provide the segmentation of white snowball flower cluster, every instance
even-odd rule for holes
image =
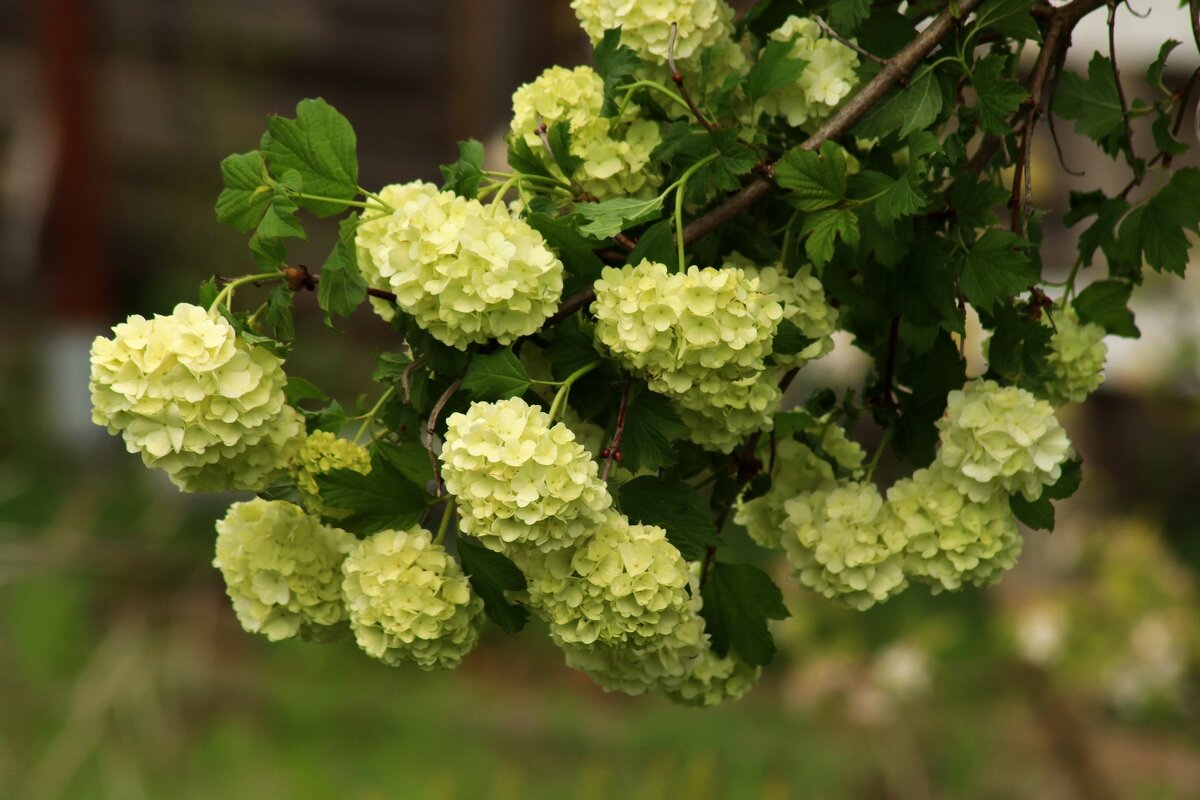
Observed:
[[[684,617],[670,633],[635,642],[615,646],[601,643],[583,644],[565,641],[555,635],[555,642],[565,653],[567,666],[586,672],[606,691],[616,691],[635,696],[647,693],[660,694],[682,705],[711,706],[730,699],[737,699],[750,690],[761,675],[761,668],[749,666],[732,652],[721,658],[713,650],[700,612],[702,607],[699,586],[699,569],[696,565],[691,568],[690,581],[692,592]]]
[[[908,574],[930,584],[934,592],[959,589],[965,581],[980,587],[997,581],[1005,571],[1013,567],[1023,545],[1006,493],[998,493],[984,502],[971,502],[948,480],[945,466],[936,463],[932,468],[919,470],[910,478],[900,480],[887,491],[888,502],[906,535],[905,567]]]
[[[722,269],[690,267],[686,273],[673,273],[663,264],[644,260],[639,264],[620,268],[606,267],[595,285],[596,299],[591,308],[597,318],[596,337],[629,369],[645,377],[651,389],[674,398],[696,443],[728,450],[746,433],[767,427],[779,400],[779,391],[764,367],[783,309],[775,295],[759,290],[758,281],[737,268]]]
[[[438,340],[459,349],[494,339],[505,345],[522,336],[535,332],[556,309],[562,292],[563,266],[539,233],[500,204],[484,205],[421,182],[383,189],[379,196],[395,210],[389,214],[369,214],[357,233],[360,268],[368,285],[395,293],[396,305]],[[381,314],[389,319],[395,312],[384,305]]]
[[[416,526],[405,531],[383,530],[357,543],[350,551],[343,565],[344,581],[342,587],[351,627],[359,646],[369,654],[394,666],[408,661],[428,670],[454,668],[476,644],[482,619],[483,603],[473,592],[458,563],[423,528]]]
[[[1030,502],[1040,497],[1044,486],[1056,483],[1061,476],[1062,465],[1072,456],[1070,443],[1050,404],[1017,387],[1002,387],[990,380],[974,380],[948,395],[946,413],[937,423],[940,433],[939,462],[947,467],[946,476],[974,502],[983,502],[999,489],[1011,494],[1020,491]]]
[[[655,0],[651,2],[638,2],[634,0],[572,0],[571,5],[583,29],[594,44],[600,42],[606,30],[621,28],[621,41],[647,62],[667,64],[671,25],[678,24],[674,53],[676,61],[685,61],[700,51],[730,38],[733,31],[733,9],[722,0]]]
[[[769,35],[772,40],[792,43],[791,57],[806,61],[806,67],[796,82],[767,94],[761,101],[762,108],[771,116],[785,116],[791,126],[800,126],[811,121],[818,121],[830,115],[859,82],[856,71],[859,65],[858,57],[854,50],[835,40],[824,36],[818,24],[813,19],[791,16],[777,29]]]
[[[474,402],[466,412],[449,416],[441,457],[446,488],[458,500],[462,530],[493,550],[505,552],[515,547],[528,547],[546,551],[567,547],[586,538],[601,524],[612,501],[606,486],[598,477],[598,466],[564,423],[552,423],[547,413],[517,397],[492,403]]]
[[[544,553],[536,550],[514,553],[517,562],[527,576],[530,605],[548,621],[556,638],[571,644],[590,644],[598,641],[607,644],[630,643],[670,633],[687,614],[689,570],[679,551],[666,538],[665,531],[657,526],[632,524],[622,515],[610,510],[591,538],[576,547]]]
[[[781,549],[781,539],[787,518],[786,503],[795,496],[814,491],[835,480],[834,468],[808,446],[794,439],[782,439],[776,444],[775,463],[771,485],[766,493],[751,499],[739,498],[735,506],[735,522],[745,527],[751,538],[761,546],[772,549]],[[840,432],[840,426],[830,425]]]
[[[1093,323],[1082,323],[1073,309],[1069,306],[1053,315],[1055,331],[1050,340],[1050,350],[1047,359],[1052,375],[1041,387],[1041,394],[1053,404],[1059,406],[1082,401],[1100,386],[1104,379],[1104,366],[1107,354],[1107,347],[1104,342],[1105,329]]]
[[[874,485],[869,483],[845,482],[795,497],[785,503],[786,517],[781,542],[796,579],[803,585],[830,598],[836,598],[861,611],[902,591],[908,583],[902,566],[906,534]]]
[[[355,542],[354,537],[342,530],[326,526],[292,503],[257,499],[233,504],[224,518],[217,522],[216,556],[212,564],[221,571],[238,620],[248,632],[261,633],[273,642],[300,635],[319,634],[320,629],[337,625],[347,619],[341,593],[341,564]]]
[[[513,96],[512,136],[522,137],[534,153],[541,154],[549,169],[561,175],[559,168],[546,152],[538,131],[542,124],[548,128],[560,122],[568,122],[570,133],[570,154],[582,160],[579,171],[575,177],[584,191],[599,199],[617,196],[651,196],[661,183],[662,175],[649,168],[651,153],[662,141],[658,123],[639,117],[637,105],[628,106],[623,121],[600,116],[604,94],[603,80],[591,67],[583,66],[572,69],[555,66],[543,72],[537,79],[518,88]]]
[[[296,414],[285,406],[283,361],[263,348],[239,339],[232,325],[217,313],[182,302],[168,316],[156,315],[152,320],[136,315],[113,328],[114,338],[97,337],[92,344],[90,385],[94,422],[123,437],[129,452],[140,453],[147,467],[163,469],[184,490],[258,490],[264,488],[286,463],[287,448],[302,430]]]
[[[828,355],[834,348],[832,335],[836,328],[838,313],[827,301],[823,285],[813,273],[809,263],[802,266],[790,277],[779,264],[763,267],[756,267],[751,260],[735,252],[726,258],[725,267],[740,267],[748,277],[758,279],[760,291],[776,295],[783,307],[783,318],[795,324],[803,335],[813,342],[794,354],[773,353],[775,363],[785,367],[798,367]]]
[[[353,442],[326,431],[314,431],[306,437],[289,464],[289,471],[300,493],[303,504],[310,512],[328,517],[348,516],[351,511],[329,508],[320,498],[316,477],[340,469],[350,469],[363,474],[369,473],[371,468],[371,456],[367,449]]]

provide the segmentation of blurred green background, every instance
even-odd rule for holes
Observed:
[[[1086,463],[1082,493],[1060,507],[1056,533],[1029,533],[1020,565],[995,589],[932,597],[917,588],[868,613],[851,612],[785,585],[793,617],[774,628],[782,653],[757,690],[740,702],[707,711],[678,708],[658,699],[607,695],[567,668],[536,626],[511,639],[492,631],[459,670],[445,675],[387,667],[361,655],[351,643],[273,645],[240,631],[212,566],[213,523],[233,497],[181,495],[89,422],[86,389],[89,341],[130,312],[165,312],[210,273],[239,274],[252,269],[241,237],[217,226],[210,208],[220,187],[219,158],[254,148],[268,113],[287,113],[301,96],[323,95],[357,124],[364,186],[436,176],[460,137],[499,140],[513,88],[551,63],[581,63],[587,56],[566,3],[554,0],[424,3],[375,0],[113,1],[0,2],[0,148],[0,798],[795,798],[1192,798],[1200,795],[1200,279],[1146,286],[1138,309],[1142,340],[1112,342],[1109,383],[1087,405],[1062,414]],[[366,313],[333,337],[302,297],[298,304],[298,344],[287,369],[323,385],[350,408],[367,386],[374,350],[390,333]],[[1035,149],[1036,203],[1050,210],[1046,261],[1074,246],[1053,221],[1069,187],[1125,182],[1090,144],[1067,148],[1087,178],[1066,178],[1048,141]],[[1147,21],[1123,14],[1130,64],[1180,24],[1172,3],[1156,4]],[[855,386],[863,366],[844,342],[822,379]],[[293,252],[298,262],[320,263],[333,239],[327,230]],[[1185,56],[1168,82],[1187,79]],[[1075,37],[1086,61],[1090,33]]]

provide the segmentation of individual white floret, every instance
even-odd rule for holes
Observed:
[[[245,343],[224,316],[183,302],[169,316],[157,315],[151,320],[136,315],[113,328],[114,338],[97,337],[92,344],[90,385],[94,422],[123,437],[129,452],[139,453],[148,467],[162,469],[185,489],[216,480],[196,481],[187,476],[201,470],[224,475],[228,482],[211,488],[260,490],[283,465],[280,439],[294,427],[285,409],[283,361],[262,347]],[[239,457],[247,463],[234,464]]]
[[[438,340],[459,349],[494,339],[504,345],[536,331],[557,308],[562,291],[563,265],[536,230],[512,215],[504,204],[483,205],[423,183],[384,188],[380,195],[388,203],[389,196],[399,204],[391,214],[369,212],[357,234],[360,268],[368,285],[395,293],[396,305]],[[375,307],[388,320],[395,312],[389,306]]]
[[[213,563],[222,573],[238,620],[248,632],[259,633],[274,641],[301,635],[320,637],[320,629],[335,626],[347,619],[341,592],[341,564],[356,540],[348,532],[327,526],[292,503],[257,499],[232,505],[224,518],[217,522],[216,553]]]
[[[991,380],[974,380],[948,395],[946,413],[937,423],[940,433],[938,461],[948,467],[946,477],[975,502],[986,501],[994,492],[1022,493],[1030,502],[1041,496],[1044,486],[1056,483],[1061,476],[1062,465],[1071,457],[1071,447],[1065,431],[1054,415],[1054,407],[1019,387],[1003,387]]]
[[[415,526],[405,531],[383,530],[357,543],[350,551],[342,567],[345,578],[342,585],[352,630],[363,651],[392,665],[410,662],[428,670],[454,668],[476,644],[482,619],[483,604],[459,566],[431,536],[428,530]]]
[[[945,466],[936,463],[932,468],[919,470],[911,477],[896,482],[887,492],[888,503],[906,534],[905,569],[910,576],[930,584],[934,592],[960,589],[964,582],[982,586],[998,581],[1003,573],[1015,565],[1023,544],[1006,493],[997,493],[984,502],[973,502],[959,491],[947,478]]]
[[[441,454],[442,474],[448,492],[458,500],[462,530],[493,550],[507,552],[515,548],[533,548],[546,551],[567,547],[589,536],[600,523],[612,501],[605,484],[598,477],[598,465],[564,423],[552,423],[547,413],[517,397],[492,403],[474,402],[466,412],[450,415]]]
[[[902,591],[908,584],[902,567],[905,533],[873,484],[856,482],[846,482],[795,497],[785,503],[787,518],[781,542],[796,579],[803,585],[830,598],[836,598],[859,610],[864,610]]]

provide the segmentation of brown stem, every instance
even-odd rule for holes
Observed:
[[[1189,0],[1189,15],[1194,39],[1199,51],[1200,49],[1200,0]]]
[[[674,53],[678,32],[678,25],[675,21],[671,23],[668,45],[668,58],[669,68],[672,74],[672,79],[690,110],[700,124],[711,132],[717,127],[707,120],[693,100],[685,85],[683,76],[676,66]]]
[[[1188,103],[1190,96],[1200,77],[1200,66],[1192,72],[1189,79],[1182,89],[1174,94],[1179,104],[1176,114],[1176,118],[1171,130],[1173,136],[1177,136],[1181,128],[1188,109]],[[1148,171],[1144,170],[1139,174],[1135,175],[1117,196],[1127,198],[1131,190],[1142,183]],[[1161,161],[1166,166],[1170,166],[1171,156],[1168,152],[1160,150],[1151,158],[1147,162],[1145,166],[1150,167]]]
[[[884,402],[886,407],[894,409],[898,408],[893,389],[895,364],[899,335],[900,315],[895,315],[892,320],[890,325],[882,379],[884,394]]]
[[[1115,47],[1115,14],[1120,0],[1108,0],[1108,40],[1110,55],[1110,64],[1119,99],[1124,131],[1123,143],[1126,156],[1131,167],[1136,170],[1136,161],[1133,146],[1133,135],[1129,115],[1128,102],[1122,85]]]
[[[425,445],[433,471],[436,497],[442,497],[443,488],[438,462],[434,449],[434,436],[438,419],[445,406],[462,384],[462,379],[457,377],[447,388],[439,398],[431,410],[425,430],[426,435]]]
[[[631,378],[626,381],[621,398],[616,425],[612,439],[608,447],[601,454],[605,461],[600,477],[601,481],[607,481],[613,462],[620,460],[620,446],[624,430],[629,396],[632,383]]]
[[[814,15],[812,18],[827,36],[842,44],[867,59],[879,65],[886,65],[887,60],[866,50],[853,41],[845,38],[839,34],[819,15]]]

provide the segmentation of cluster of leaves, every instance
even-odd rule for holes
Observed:
[[[568,395],[574,413],[620,439],[621,466],[644,473],[613,488],[620,510],[634,521],[661,525],[687,560],[705,562],[704,612],[718,652],[735,651],[750,664],[765,664],[774,652],[766,620],[785,614],[776,588],[746,541],[739,564],[725,559],[740,535],[727,514],[738,493],[765,491],[756,446],[785,436],[806,437],[807,421],[832,411],[846,421],[866,412],[891,432],[891,449],[914,469],[931,462],[947,393],[966,381],[961,345],[970,304],[989,333],[989,377],[1035,390],[1047,375],[1050,340],[1045,267],[1039,256],[1041,219],[1020,214],[1017,226],[1001,224],[1004,205],[1017,195],[1004,172],[1022,151],[1016,120],[1036,99],[1018,79],[1015,49],[1044,35],[1029,0],[988,0],[867,114],[823,142],[768,116],[745,115],[763,95],[794,82],[806,64],[766,36],[789,15],[821,14],[836,31],[882,59],[892,57],[916,36],[926,4],[910,4],[905,12],[859,0],[761,0],[737,25],[758,55],[750,69],[716,80],[716,52],[702,52],[700,85],[690,87],[703,118],[682,118],[652,91],[628,88],[647,68],[612,30],[594,50],[609,116],[630,91],[646,116],[661,122],[662,140],[648,168],[661,173],[664,190],[654,197],[593,200],[577,193],[570,129],[561,123],[545,131],[550,161],[513,136],[507,154],[529,221],[566,265],[565,297],[588,291],[607,261],[675,263],[679,218],[698,219],[761,172],[772,175],[777,188],[762,202],[688,245],[688,263],[718,266],[731,251],[788,269],[810,262],[840,313],[840,325],[877,366],[860,391],[839,401],[826,391],[811,397],[808,410],[784,410],[772,431],[727,456],[691,445],[671,404],[596,348],[587,308],[552,320],[542,331],[507,348],[484,344],[462,352],[437,342],[398,310],[393,325],[402,343],[380,354],[373,379],[390,393],[378,411],[370,474],[339,471],[319,479],[323,502],[352,514],[337,523],[359,535],[420,520],[435,502],[431,444],[446,416],[475,402],[522,396],[545,405],[546,387],[599,360]],[[324,217],[371,204],[372,195],[359,187],[354,133],[347,120],[322,100],[304,100],[293,119],[271,118],[258,150],[228,157],[221,165],[226,187],[217,202],[217,218],[250,236],[251,255],[263,271],[279,271],[286,261],[285,241],[306,236],[298,211]],[[1097,191],[1072,194],[1068,226],[1088,221],[1065,292],[1079,318],[1118,336],[1139,335],[1127,302],[1145,267],[1179,274],[1186,264],[1188,233],[1200,230],[1200,169],[1173,170],[1157,191],[1138,201]],[[1182,99],[1163,84],[1164,64],[1177,42],[1168,42],[1146,76],[1159,101],[1124,107],[1109,59],[1097,53],[1086,75],[1059,75],[1052,109],[1111,157],[1127,157],[1136,183],[1183,151],[1170,122]],[[524,586],[520,572],[504,558],[460,536],[458,553],[491,618],[507,631],[520,630],[528,614],[505,595]],[[357,214],[344,218],[339,237],[319,275],[318,303],[327,314],[349,315],[368,297],[353,247]],[[473,140],[459,143],[459,160],[442,167],[445,189],[473,199],[488,189],[483,147]],[[336,431],[346,424],[346,412],[309,383],[292,379],[289,401],[310,404],[309,427]],[[1034,527],[1053,526],[1052,500],[1068,496],[1080,483],[1077,462],[1039,503],[1013,502],[1019,517]],[[290,291],[281,285],[270,294],[265,318],[279,340],[291,339]],[[1137,160],[1125,141],[1127,121],[1149,117],[1159,156]],[[519,351],[532,343],[546,359],[552,376],[532,376]],[[1076,292],[1075,278],[1104,255],[1109,275]],[[775,346],[794,353],[809,342],[785,324]],[[574,198],[538,190],[562,183],[550,163],[566,178]],[[859,80],[869,81],[881,67],[864,59]]]

